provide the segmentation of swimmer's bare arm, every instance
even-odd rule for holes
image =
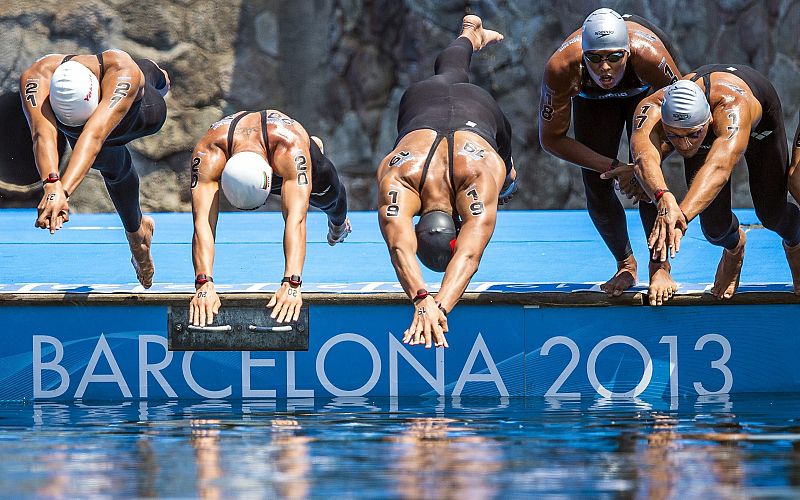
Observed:
[[[278,145],[273,155],[274,169],[283,179],[281,192],[282,210],[285,223],[283,245],[285,260],[284,276],[302,275],[306,249],[306,222],[312,183],[311,159],[308,144],[299,140],[290,146]],[[274,309],[270,316],[280,322],[289,322],[298,320],[302,303],[300,288],[292,288],[289,283],[283,283],[266,307]]]
[[[669,85],[682,78],[681,73],[671,55],[661,41],[654,41],[646,40],[639,36],[632,37],[632,43],[635,47],[635,51],[636,55],[634,61],[636,73],[642,81],[650,85],[654,89],[660,89]]]
[[[49,73],[40,71],[41,60],[23,72],[20,78],[20,95],[25,115],[31,131],[35,161],[42,179],[46,179],[50,173],[58,173],[59,160],[57,146],[58,132],[54,115],[49,103],[49,98],[50,77]]]
[[[417,240],[413,225],[413,216],[419,212],[421,203],[418,193],[410,188],[403,182],[392,175],[385,175],[379,180],[378,209],[379,224],[383,237],[386,242],[392,263],[403,290],[409,298],[413,298],[418,290],[424,288],[425,284],[419,264],[416,258]]]
[[[713,121],[712,126],[717,137],[714,141],[704,163],[698,171],[690,185],[687,193],[680,206],[686,217],[690,220],[702,213],[711,203],[729,180],[733,169],[746,150],[749,141],[752,119],[748,106],[735,102],[718,106],[713,111]]]
[[[640,102],[633,123],[633,132],[631,138],[631,151],[634,164],[634,171],[647,196],[657,205],[657,216],[648,238],[648,247],[652,250],[651,259],[665,262],[668,256],[674,257],[680,248],[680,241],[686,230],[686,223],[675,196],[670,192],[664,192],[668,187],[661,166],[664,157],[671,153],[672,148],[666,140],[661,123],[661,102],[663,90]],[[656,201],[656,193],[662,189],[660,197]]]
[[[790,166],[789,169],[789,189],[796,202],[800,203],[800,168],[798,168],[800,165],[800,123],[798,123],[798,127],[793,140],[793,148]]]
[[[379,225],[390,254],[393,266],[399,281],[409,299],[413,299],[418,291],[426,287],[419,264],[416,258],[417,240],[413,225],[413,216],[420,211],[421,201],[418,193],[392,174],[386,174],[379,178],[379,194],[378,209]],[[435,347],[449,347],[444,335],[448,330],[446,317],[438,308],[435,297],[431,294],[413,305],[413,316],[410,326],[403,332],[403,342],[411,345],[424,344],[426,348]],[[387,158],[378,172],[385,170]]]
[[[142,72],[129,55],[118,51],[107,52],[105,59],[107,68],[101,83],[101,98],[96,109],[84,126],[74,148],[62,180],[64,189],[72,194],[85,177],[94,162],[106,139],[130,109],[144,84]]]
[[[634,164],[634,171],[636,176],[649,198],[654,201],[654,194],[657,189],[663,189],[667,187],[661,166],[664,155],[669,149],[664,146],[665,142],[661,125],[661,101],[664,91],[660,91],[641,101],[637,107],[633,120],[633,129],[630,142],[631,152]]]
[[[577,93],[573,88],[573,84],[570,80],[570,68],[560,61],[560,56],[557,54],[552,57],[546,66],[543,81],[539,111],[539,137],[542,148],[549,153],[561,159],[582,167],[602,173],[609,169],[613,160],[598,153],[574,139],[567,136],[571,120],[571,98]]]
[[[488,175],[480,175],[468,186],[457,193],[456,205],[463,222],[456,243],[453,256],[447,267],[440,290],[437,295],[437,300],[449,313],[455,307],[478,268],[483,253],[491,238],[495,227],[497,211],[497,198],[499,191],[499,184]]]
[[[219,210],[219,188],[221,175],[226,159],[223,150],[202,140],[193,152],[191,168],[191,190],[194,231],[192,243],[192,253],[195,275],[203,274],[213,278],[213,265],[215,250],[215,235]],[[209,281],[198,288],[190,304],[189,322],[197,326],[204,326],[211,324],[220,307],[220,302],[213,282]]]
[[[51,174],[59,174],[58,133],[55,117],[49,103],[50,76],[52,72],[43,70],[49,58],[62,57],[59,55],[44,57],[22,73],[20,80],[20,96],[22,100],[23,108],[31,133],[35,161],[41,179],[46,179]],[[51,234],[61,227],[64,222],[68,221],[68,203],[63,188],[62,181],[44,184],[44,194],[38,208],[36,227],[50,230]],[[58,203],[59,210],[45,212],[46,204]],[[50,61],[48,66],[54,66],[54,62]]]

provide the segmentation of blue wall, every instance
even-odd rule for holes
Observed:
[[[450,315],[449,350],[404,346],[399,340],[410,319],[411,306],[310,305],[310,350],[306,352],[229,352],[167,353],[166,348],[167,306],[72,306],[2,306],[0,312],[5,338],[0,349],[0,400],[71,400],[75,398],[110,400],[149,398],[236,399],[240,398],[425,395],[470,396],[636,397],[650,399],[732,393],[800,391],[798,327],[800,305],[766,305],[695,307],[609,307],[541,308],[510,305],[462,305]]]

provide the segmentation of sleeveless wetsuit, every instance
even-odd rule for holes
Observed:
[[[164,99],[159,92],[166,84],[165,76],[152,61],[144,59],[134,59],[145,77],[144,96],[134,103],[120,122],[106,139],[92,166],[102,174],[110,197],[120,217],[126,231],[133,232],[138,229],[141,221],[141,211],[139,203],[139,179],[126,144],[132,140],[158,132],[166,119],[167,109]],[[70,127],[56,120],[57,127],[67,138],[70,144],[74,148],[84,126]],[[98,80],[101,83],[105,72],[103,53],[96,54],[100,67],[100,76]],[[75,55],[67,55],[61,63],[71,60]]]
[[[312,188],[309,201],[310,205],[323,211],[327,214],[331,223],[339,226],[343,224],[347,215],[347,200],[345,186],[340,181],[334,165],[321,151],[314,140],[309,140],[310,145]],[[267,124],[268,119],[285,117],[285,115],[275,113],[274,117],[265,110],[260,111],[262,136],[268,156],[267,160],[271,165],[273,159],[270,151]],[[232,156],[235,129],[240,120],[253,112],[246,111],[239,114],[232,119],[229,125],[227,136],[227,159]],[[273,172],[271,180],[271,194],[280,195],[282,189],[283,179]]]
[[[449,166],[452,183],[453,137],[455,131],[468,131],[478,134],[490,144],[504,161],[507,175],[511,169],[511,128],[509,122],[489,92],[469,82],[469,69],[473,50],[471,42],[466,37],[459,37],[440,53],[436,60],[433,76],[412,85],[406,90],[400,102],[397,127],[398,135],[395,147],[408,132],[421,129],[430,129],[437,133],[424,168],[422,183],[435,149],[443,139],[447,139]]]
[[[629,140],[632,132],[632,123],[637,104],[655,90],[638,78],[634,64],[628,63],[620,85],[605,91],[594,82],[585,67],[581,65],[581,89],[579,94],[572,99],[572,121],[575,139],[596,152],[610,158],[617,158],[623,127]],[[589,215],[599,233],[617,261],[621,261],[632,254],[624,209],[615,192],[613,180],[602,180],[598,172],[588,169],[581,169]],[[672,45],[663,31],[645,19],[635,15],[624,15],[625,20],[644,26],[657,36],[675,60]],[[655,205],[648,203],[638,203],[638,209],[645,232],[649,234],[657,216]]]
[[[710,91],[716,73],[730,73],[744,81],[762,106],[762,117],[755,129],[751,132],[747,148],[744,154],[748,169],[750,191],[756,214],[765,227],[778,233],[789,246],[800,244],[800,212],[796,206],[787,202],[788,169],[789,155],[780,101],[776,91],[768,79],[752,68],[742,65],[713,64],[698,68],[692,81],[703,80],[706,97],[710,101]],[[730,249],[735,248],[739,241],[739,221],[731,211],[731,184],[730,179],[714,200],[700,215],[701,228],[707,240],[713,244]],[[697,154],[691,158],[684,158],[686,182],[690,185],[698,171],[704,164],[716,136],[711,127]]]

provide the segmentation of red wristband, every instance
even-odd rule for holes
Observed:
[[[657,202],[662,198],[665,193],[672,192],[668,189],[657,189],[654,193],[654,200]]]
[[[283,277],[281,281],[281,285],[287,283],[293,288],[299,288],[302,284],[302,280],[300,275],[292,275]]]
[[[60,181],[60,175],[57,173],[50,173],[47,178],[42,180],[43,184],[54,183]]]
[[[419,301],[423,300],[429,296],[429,294],[427,290],[423,288],[418,290],[415,297],[411,301],[416,305]]]
[[[205,275],[207,274],[199,274],[196,276],[195,283],[195,287],[198,288],[209,282],[213,282],[213,278],[210,276]]]

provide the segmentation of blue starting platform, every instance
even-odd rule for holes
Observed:
[[[723,397],[731,393],[800,391],[799,300],[791,293],[790,276],[778,235],[761,228],[752,210],[736,211],[749,236],[741,285],[735,298],[722,304],[708,294],[721,250],[705,242],[697,224],[692,224],[672,269],[681,289],[670,305],[657,308],[646,306],[647,249],[637,212],[628,212],[628,223],[642,282],[619,298],[608,298],[598,287],[615,272],[615,264],[584,211],[501,211],[494,236],[461,303],[448,315],[450,349],[427,349],[399,342],[414,313],[398,284],[374,213],[351,213],[353,232],[345,242],[334,247],[326,245],[326,219],[322,213],[309,213],[307,254],[302,288],[308,311],[308,351],[272,352],[168,351],[168,317],[171,311],[185,310],[194,291],[191,255],[192,222],[190,214],[157,214],[153,251],[156,266],[155,285],[146,291],[136,283],[123,230],[115,214],[77,214],[55,235],[34,228],[35,210],[2,210],[0,218],[0,400],[302,398],[341,396],[515,396],[636,398]],[[264,307],[283,274],[282,219],[279,213],[222,213],[218,227],[214,279],[224,307]],[[442,275],[423,269],[429,290],[436,290]]]

